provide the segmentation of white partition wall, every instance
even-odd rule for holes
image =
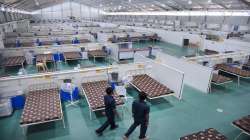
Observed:
[[[174,91],[174,96],[179,99],[183,98],[182,97],[182,94],[184,82],[184,72],[181,71],[171,67],[167,65],[161,64],[151,59],[145,57],[139,54],[135,53],[134,60],[135,63],[144,63],[145,65],[145,70],[150,69],[149,75],[153,78],[157,80],[159,82],[163,84],[169,88]]]
[[[203,66],[195,63],[191,63],[181,59],[176,58],[172,56],[160,52],[157,54],[156,61],[162,64],[166,64],[167,65],[175,68],[184,72],[185,74],[184,83],[197,89],[203,92],[208,93],[213,69],[208,67]]]
[[[95,77],[93,76],[99,77],[105,75],[107,76],[107,74],[114,71],[118,71],[118,67],[114,66],[110,67],[106,67],[92,68],[77,70],[73,70],[57,72],[50,73],[36,74],[21,76],[17,76],[2,78],[0,80],[0,97],[3,96],[12,96],[16,95],[18,90],[20,90],[25,91],[30,85],[35,84],[40,84],[44,83],[53,82],[59,85],[63,82],[63,79],[72,79],[73,83],[77,84],[80,88],[82,82],[84,82],[83,79],[88,79],[88,77]]]

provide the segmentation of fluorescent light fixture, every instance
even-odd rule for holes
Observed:
[[[250,16],[250,10],[226,10],[224,11],[174,11],[158,12],[154,12],[150,11],[146,12],[102,12],[103,15],[137,15],[135,16],[144,15],[151,15],[158,16],[156,15],[171,16]]]
[[[38,1],[39,0],[34,0],[37,7],[38,6],[40,5]]]
[[[5,9],[3,5],[1,5],[1,11],[5,11]]]

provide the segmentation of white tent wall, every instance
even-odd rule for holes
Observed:
[[[14,21],[1,24],[0,25],[0,31],[5,32],[5,33],[8,32],[13,32],[15,30],[18,32],[27,32],[29,28],[29,20],[25,19],[25,20]],[[4,36],[3,37],[4,39]]]
[[[70,78],[77,86],[81,87],[81,83],[86,82],[90,79],[98,79],[98,77],[102,76],[107,77],[107,74],[113,72],[119,72],[119,78],[121,78],[126,75],[126,72],[130,70],[134,70],[138,69],[139,65],[137,64],[125,64],[123,65],[114,65],[111,67],[107,67],[89,68],[78,70],[70,70],[57,72],[49,73],[37,74],[33,74],[25,76],[14,76],[3,78],[0,79],[0,97],[12,96],[16,95],[18,90],[28,91],[27,90],[27,88],[31,85],[36,84],[40,84],[44,83],[53,82],[59,85],[63,82],[63,79],[67,79]],[[92,78],[95,77],[97,78]]]
[[[146,28],[142,27],[133,27],[125,26],[121,26],[121,28],[131,28],[137,31],[145,32],[146,31],[157,33],[161,38],[163,41],[171,43],[179,46],[183,46],[183,39],[189,39],[189,42],[192,43],[196,43],[200,42],[202,44],[201,42],[203,41],[203,37],[199,35],[194,34],[190,34],[186,32],[180,32],[168,31],[161,29]],[[202,45],[201,47],[203,47]]]
[[[249,51],[250,49],[250,44],[249,42],[245,42],[238,40],[225,39],[225,40],[219,42],[207,40],[204,41],[204,49],[208,49],[217,51],[223,53],[221,52],[230,51]]]
[[[158,24],[159,24],[158,20],[163,20],[164,22],[162,23],[165,23],[169,21],[180,21],[182,25],[186,25],[183,23],[188,22],[194,22],[200,24],[220,24],[220,26],[227,24],[230,25],[248,25],[248,27],[250,23],[248,22],[249,18],[250,17],[232,16],[224,16],[226,17],[220,16],[206,16],[208,17],[202,16],[190,16],[192,17],[184,16],[134,16],[135,20],[131,20],[132,17],[123,15],[124,16],[108,16],[104,15],[103,19],[105,19],[110,22],[111,21],[115,21],[112,19],[116,19],[116,21],[127,23],[135,23],[140,21],[144,21],[142,23],[148,24],[146,23],[152,23],[152,21],[154,21]],[[162,18],[157,18],[160,17]],[[178,27],[177,25],[176,27]]]
[[[10,77],[3,79],[0,80],[0,97],[4,95],[5,96],[13,96],[18,93],[16,91],[21,90],[26,91],[29,86],[33,84],[39,84],[51,82],[57,83],[60,87],[60,85],[63,81],[63,79],[68,79],[68,78],[72,79],[73,83],[77,84],[80,88],[82,83],[87,81],[82,81],[84,78],[84,80],[89,79],[86,77],[94,77],[103,76],[107,76],[107,72],[118,71],[118,67],[112,66],[114,67],[106,67],[92,68],[81,70],[75,70],[58,72],[41,74],[37,74],[26,76],[22,76]]]
[[[48,51],[52,53],[62,52],[79,51],[81,50],[80,47],[85,47],[86,51],[87,50],[101,49],[102,48],[102,44],[96,43],[83,43],[85,44],[74,45],[70,45],[58,47],[47,46],[35,47],[16,48],[7,48],[3,50],[0,50],[0,53],[3,53],[3,56],[7,57],[8,56],[21,56],[30,51],[34,51],[35,54],[43,54],[43,53]]]
[[[183,72],[168,65],[161,64],[151,59],[145,57],[138,53],[135,53],[134,58],[134,62],[136,63],[140,63],[147,64],[143,67],[145,67],[145,69],[149,71],[149,75],[156,80],[169,88],[174,91],[174,96],[179,99],[182,99],[182,95],[184,83],[184,72]],[[148,70],[149,69],[151,70]]]
[[[237,17],[225,17],[224,23],[227,24],[229,23],[235,25],[247,25],[248,19],[249,18]],[[249,24],[248,25],[249,27]]]
[[[100,12],[98,9],[94,8],[84,5],[73,2],[67,2],[60,4],[46,8],[32,12],[34,13],[33,17],[35,18],[42,19],[68,19],[72,16],[77,18],[79,19],[86,18],[88,19],[97,18],[100,16]]]
[[[4,48],[3,37],[3,33],[0,29],[0,49],[3,49]]]
[[[184,83],[201,91],[205,93],[208,93],[213,69],[211,68],[205,67],[201,65],[195,63],[191,63],[184,61],[186,60],[179,59],[169,55],[165,54],[161,52],[158,52],[156,57],[156,61],[158,61],[158,62],[172,67],[184,72],[185,73],[184,82]]]

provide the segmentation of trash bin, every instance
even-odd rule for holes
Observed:
[[[23,91],[17,91],[17,94],[16,95],[11,97],[11,101],[12,107],[14,110],[23,109],[24,107],[25,102],[25,98],[23,94]]]

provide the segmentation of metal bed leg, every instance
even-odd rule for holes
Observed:
[[[237,76],[238,80],[238,86],[240,86],[240,78],[241,77]]]
[[[92,120],[92,110],[90,108],[89,111],[90,120]]]
[[[63,126],[65,128],[66,128],[65,125],[64,116],[62,120]]]
[[[22,129],[23,135],[26,135],[26,130],[28,126],[23,126]]]
[[[242,132],[233,139],[236,140],[244,133]]]

